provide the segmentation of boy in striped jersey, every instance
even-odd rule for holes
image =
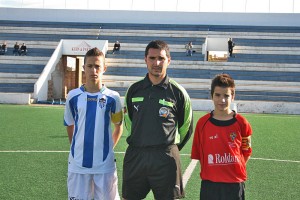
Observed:
[[[70,149],[68,169],[68,198],[72,199],[89,200],[94,198],[96,200],[103,199],[112,200],[119,199],[117,184],[117,178],[115,160],[113,149],[121,137],[122,131],[122,124],[123,116],[119,93],[106,88],[102,83],[102,78],[103,74],[106,70],[104,54],[98,48],[93,48],[86,53],[84,60],[84,69],[86,77],[86,83],[80,87],[70,91],[68,94],[64,116],[64,123],[67,128],[69,139],[71,145]],[[114,129],[112,132],[111,121],[114,125]]]

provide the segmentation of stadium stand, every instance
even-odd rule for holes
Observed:
[[[278,27],[232,26],[219,26],[148,24],[83,23],[61,22],[32,22],[10,21],[0,21],[0,38],[6,40],[9,48],[7,55],[1,56],[0,65],[0,92],[12,92],[33,93],[34,84],[54,50],[60,39],[96,39],[109,41],[109,49],[106,61],[109,67],[106,73],[105,80],[108,86],[118,91],[124,95],[129,85],[144,76],[146,72],[146,67],[143,60],[145,47],[148,42],[154,39],[161,39],[167,41],[170,45],[172,61],[168,74],[187,88],[191,98],[200,99],[210,99],[209,90],[211,78],[218,73],[230,73],[238,83],[236,100],[261,101],[300,102],[300,56],[299,52],[300,46],[300,28]],[[228,59],[228,62],[207,62],[202,52],[202,45],[207,37],[233,37],[235,42],[234,57]],[[23,57],[9,55],[13,45],[16,41],[25,42],[29,50],[28,55]],[[196,51],[192,57],[185,56],[184,44],[188,41],[192,41]],[[115,40],[122,42],[122,50],[120,54],[111,54]]]
[[[208,27],[198,26],[198,30],[195,26],[179,26],[171,28],[171,25],[165,27],[169,31],[163,30],[163,26],[156,25],[157,30],[151,30],[151,26],[147,33],[140,31],[147,29],[145,25],[140,29],[136,30],[138,26],[128,27],[124,30],[116,29],[116,26],[106,27],[109,31],[105,31],[103,24],[100,34],[100,38],[127,42],[127,48],[123,55],[108,55],[108,62],[110,66],[106,74],[119,77],[119,83],[125,87],[113,88],[124,94],[128,85],[127,81],[122,82],[122,77],[142,77],[146,72],[143,60],[138,61],[138,53],[141,58],[144,53],[144,46],[138,45],[141,41],[146,43],[145,38],[145,33],[152,36],[146,39],[158,38],[165,40],[170,44],[172,59],[172,66],[168,72],[170,76],[180,80],[181,84],[185,85],[192,98],[209,99],[209,81],[216,73],[230,73],[237,81],[239,86],[236,100],[249,100],[299,102],[300,98],[299,93],[299,66],[297,65],[300,61],[296,51],[299,49],[299,29],[293,28],[288,31],[284,28],[280,29],[277,27],[265,29],[261,27],[244,27],[216,26]],[[183,48],[183,41],[188,41],[190,37],[194,44],[198,42],[202,43],[206,36],[216,36],[214,37],[234,36],[236,41],[235,58],[229,58],[227,63],[205,63],[202,54],[197,60],[182,56]],[[185,39],[174,38],[174,32],[186,37]],[[196,51],[201,52],[201,44]],[[192,38],[197,34],[198,38]],[[197,80],[191,84],[191,80]],[[202,88],[200,84],[206,84]],[[137,63],[131,61],[136,59]],[[251,43],[256,39],[256,43]],[[116,63],[119,58],[120,62]],[[277,50],[276,54],[273,50]],[[293,53],[297,55],[289,55]],[[185,32],[180,34],[181,31]]]

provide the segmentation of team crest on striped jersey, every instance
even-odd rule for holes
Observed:
[[[102,109],[103,108],[106,106],[106,98],[102,97],[103,98],[100,98],[98,103],[100,108]]]

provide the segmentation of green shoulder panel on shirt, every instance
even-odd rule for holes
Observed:
[[[159,99],[159,104],[161,104],[165,106],[172,107],[175,105],[171,102],[167,101],[164,99]]]
[[[132,97],[132,102],[142,102],[144,99],[144,97],[134,97],[133,99]]]
[[[185,89],[175,81],[172,79],[170,79],[170,83],[171,83],[177,87],[183,94],[185,100],[184,105],[184,122],[182,126],[177,128],[179,129],[180,140],[177,136],[176,139],[181,141],[174,141],[180,143],[185,137],[185,136],[188,132],[189,129],[192,122],[191,123],[192,117],[192,110],[191,101],[189,96]]]

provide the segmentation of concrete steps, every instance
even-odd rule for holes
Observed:
[[[196,61],[190,61],[176,60],[172,60],[168,68],[185,69],[203,69],[226,70],[234,70],[257,71],[272,71],[279,72],[277,71],[290,72],[300,72],[300,64],[272,63],[256,63],[234,62],[218,62]],[[112,58],[106,58],[106,63],[108,67],[139,67],[144,68],[146,67],[144,59],[138,59],[130,60],[132,59]]]
[[[121,43],[121,51],[139,51],[144,53],[145,49],[147,45],[148,44],[132,43]],[[169,46],[171,53],[174,52],[181,52],[185,53],[185,45],[171,44]],[[202,52],[202,45],[198,44],[199,45],[193,45],[193,49],[197,52]],[[109,42],[109,46],[108,50],[111,51],[112,51],[114,44],[114,42]]]
[[[45,65],[47,63],[50,57],[46,57],[40,56],[39,57],[33,56],[21,56],[5,55],[1,55],[0,63],[5,64],[13,64],[11,63],[18,64],[28,64]]]
[[[300,48],[298,44],[300,37],[300,33],[292,32],[286,33],[282,32],[254,31],[232,31],[228,28],[223,31],[215,31],[208,28],[200,28],[187,26],[178,28],[174,27],[152,26],[133,25],[126,28],[126,24],[121,25],[105,24],[100,28],[77,27],[74,23],[70,28],[67,22],[57,25],[49,23],[51,27],[46,24],[30,26],[30,24],[20,26],[12,25],[1,26],[0,37],[6,38],[9,48],[13,47],[14,43],[21,38],[27,45],[29,49],[54,49],[58,43],[59,38],[84,38],[105,39],[109,41],[109,54],[116,39],[121,42],[121,54],[107,55],[106,62],[108,70],[104,77],[104,81],[107,86],[115,89],[123,95],[132,83],[143,78],[147,71],[143,57],[145,48],[149,41],[153,39],[162,39],[167,41],[170,47],[172,59],[169,69],[173,78],[187,89],[191,96],[208,100],[211,79],[216,73],[229,72],[236,76],[237,94],[240,99],[254,101],[260,100],[273,101],[281,100],[286,102],[293,98],[298,102],[300,87],[299,81],[292,80],[300,71],[299,63],[276,62],[276,57],[285,56],[299,56]],[[229,62],[210,62],[204,61],[202,53],[202,45],[207,37],[233,38],[236,43],[233,54],[245,56],[244,60],[238,61],[239,57],[230,59]],[[34,84],[40,74],[20,73],[0,73],[0,87],[10,87],[24,84],[28,88]],[[48,62],[49,56],[14,56],[6,55],[0,57],[0,66],[10,66],[16,68],[23,65],[44,65]],[[191,58],[185,56],[185,50],[184,45],[189,41],[193,41],[196,54]],[[259,56],[271,57],[271,62],[260,62]],[[138,71],[139,76],[132,74],[128,75],[122,72],[133,72]],[[109,69],[118,71],[118,74],[109,74]],[[252,54],[260,55],[253,58]],[[285,80],[278,80],[281,76]]]
[[[83,35],[81,34],[90,35],[98,35],[99,33],[99,29],[90,29],[84,28],[86,29],[78,28],[63,28],[43,27],[25,27],[7,26],[1,26],[0,33],[11,34],[19,33],[26,34],[50,34],[57,35],[55,34],[64,35]]]

